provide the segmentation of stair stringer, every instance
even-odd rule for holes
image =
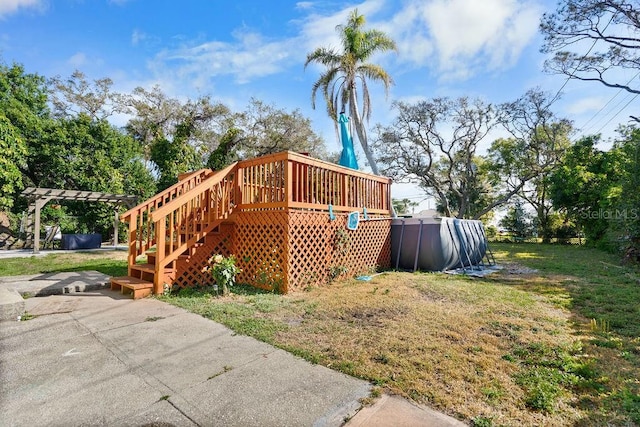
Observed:
[[[172,282],[174,286],[180,289],[190,287],[211,285],[213,281],[210,273],[202,271],[204,267],[208,265],[208,261],[213,255],[220,254],[226,257],[232,254],[234,241],[235,228],[235,224],[231,222],[226,222],[219,225],[216,229],[206,234],[199,244],[192,247],[190,254],[179,257],[176,262],[175,276]]]

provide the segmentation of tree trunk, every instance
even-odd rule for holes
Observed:
[[[350,93],[350,113],[355,123],[355,128],[357,135],[373,174],[380,175],[375,159],[369,147],[365,128],[359,114],[355,90],[353,88]]]
[[[355,88],[352,88],[349,97],[350,98],[349,107],[350,113],[354,121],[356,132],[368,162],[374,175],[380,175],[375,159],[368,145],[367,137],[365,128],[359,114]],[[389,202],[392,217],[397,218],[396,211],[390,199]]]

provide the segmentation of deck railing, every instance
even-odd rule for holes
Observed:
[[[298,209],[326,210],[330,204],[335,211],[351,211],[366,208],[370,214],[390,215],[390,179],[361,172],[292,152],[284,152],[238,163],[238,189],[240,202],[238,209],[242,211],[261,209]]]

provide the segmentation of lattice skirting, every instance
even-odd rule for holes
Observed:
[[[389,267],[391,255],[390,220],[382,220],[360,221],[357,230],[347,230],[347,214],[337,216],[332,222],[326,213],[298,211],[289,211],[289,246],[288,271],[289,289],[299,289],[311,285],[325,284],[333,280],[365,274],[369,274],[377,269]]]
[[[220,228],[220,233],[207,236],[203,245],[195,249],[194,255],[185,260],[179,260],[176,283],[181,287],[209,283],[212,279],[201,271],[210,256],[217,253],[225,255],[234,254],[242,271],[237,278],[239,282],[284,293],[314,285],[323,285],[333,280],[370,273],[379,268],[388,268],[391,263],[390,219],[380,220],[360,221],[357,230],[346,230],[347,215],[338,215],[332,222],[326,212],[293,211],[260,211],[236,213],[232,217],[235,224],[223,224]]]
[[[207,264],[210,257],[215,254],[220,254],[227,256],[232,253],[231,249],[234,235],[234,224],[220,224],[219,231],[210,233],[204,237],[204,241],[199,243],[193,248],[192,248],[188,257],[180,257],[176,263],[176,277],[174,284],[182,288],[187,287],[200,286],[212,284],[212,278],[210,273],[203,273],[202,270]]]

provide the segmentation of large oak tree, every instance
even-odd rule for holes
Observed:
[[[401,102],[393,103],[398,113],[396,118],[390,126],[378,128],[378,137],[375,143],[376,151],[384,173],[397,180],[417,183],[423,191],[435,198],[441,211],[447,216],[455,216],[462,218],[479,216],[487,212],[486,208],[489,203],[488,184],[483,163],[476,153],[479,145],[497,123],[494,107],[479,100],[438,98],[413,104]]]

